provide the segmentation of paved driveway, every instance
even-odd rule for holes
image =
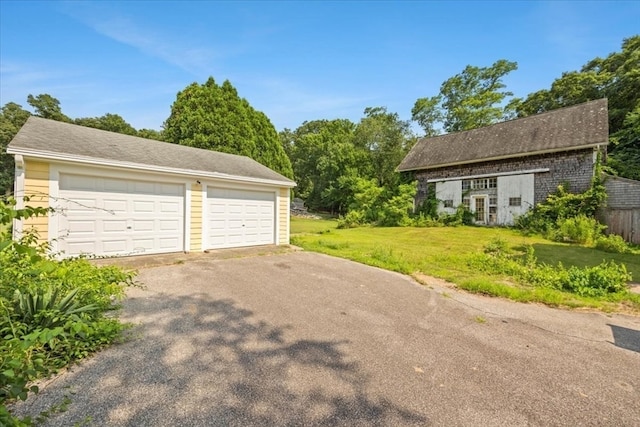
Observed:
[[[131,341],[108,349],[51,382],[39,395],[20,406],[21,413],[36,413],[67,393],[73,401],[67,412],[52,417],[47,424],[65,426],[84,420],[95,426],[308,426],[316,425],[377,426],[427,425],[512,426],[586,425],[638,426],[640,411],[640,318],[564,311],[539,306],[519,304],[457,292],[450,289],[418,285],[406,277],[343,260],[311,253],[294,253],[221,260],[203,258],[181,264],[143,269],[139,277],[148,289],[131,291],[122,317],[136,324]]]

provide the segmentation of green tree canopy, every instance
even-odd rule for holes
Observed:
[[[122,117],[117,114],[112,114],[108,113],[100,117],[89,118],[78,118],[74,120],[75,124],[88,127],[124,134],[136,136],[139,135],[135,128],[125,121]]]
[[[308,207],[318,210],[325,210],[339,212],[346,209],[348,195],[340,191],[339,178],[347,176],[357,176],[366,165],[366,154],[362,151],[358,152],[353,143],[353,137],[355,126],[351,121],[344,119],[336,120],[320,120],[305,122],[294,131],[286,129],[280,133],[280,138],[287,151],[293,165],[294,177],[298,185],[295,190],[297,195],[305,200]]]
[[[16,103],[10,102],[2,107],[0,111],[0,196],[13,192],[14,170],[14,160],[12,155],[6,154],[7,146],[31,114]]]
[[[69,117],[62,113],[59,100],[48,94],[41,94],[34,97],[33,95],[29,94],[27,98],[27,103],[35,109],[35,115],[48,119],[66,122],[73,122]]]
[[[164,136],[162,131],[154,130],[155,129],[142,128],[144,129],[139,129],[137,132],[137,136],[142,137],[140,138],[152,139],[160,141],[164,141]]]
[[[374,107],[365,109],[364,116],[358,124],[342,119],[305,122],[293,132],[287,129],[280,133],[280,137],[293,165],[295,179],[299,186],[295,190],[297,195],[305,200],[307,206],[311,209],[345,213],[353,203],[355,194],[363,191],[363,185],[376,187],[375,193],[384,198],[393,197],[402,179],[395,170],[415,139],[408,122],[400,120],[398,114],[388,112],[385,107]]]
[[[288,177],[293,178],[291,163],[285,152],[275,129],[266,115],[252,108],[246,99],[239,97],[237,92],[230,82],[226,81],[219,87],[211,76],[203,85],[193,83],[177,94],[176,100],[171,107],[171,114],[164,124],[164,138],[170,142],[200,148],[247,156]]]
[[[438,124],[447,132],[454,132],[472,129],[489,125],[509,117],[513,112],[513,106],[509,103],[505,106],[501,106],[506,98],[512,96],[511,92],[502,90],[506,87],[503,81],[504,76],[517,69],[517,63],[502,59],[497,61],[491,67],[478,67],[469,65],[460,73],[443,82],[438,95],[426,98],[418,98],[412,110],[412,120],[416,121],[424,130],[427,136],[432,136],[438,134]]]
[[[640,34],[623,40],[621,51],[612,53],[605,58],[596,58],[588,62],[578,71],[565,72],[553,82],[550,89],[544,89],[530,94],[523,100],[514,100],[517,113],[521,117],[606,97],[609,104],[610,161],[608,165],[621,175],[631,178],[640,179],[640,128],[638,124],[640,115]]]
[[[399,183],[400,175],[395,170],[415,141],[415,137],[411,131],[409,122],[400,120],[398,113],[389,113],[385,107],[369,107],[364,110],[365,117],[357,125],[354,137],[354,144],[368,153],[370,169],[369,175],[375,178],[380,186],[389,188],[394,187]]]

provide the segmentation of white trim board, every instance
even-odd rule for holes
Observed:
[[[9,154],[20,154],[24,156],[51,161],[55,161],[70,162],[78,164],[84,164],[131,169],[132,170],[139,170],[148,172],[165,173],[176,175],[188,176],[204,178],[212,178],[225,181],[238,182],[244,182],[256,184],[263,184],[291,188],[297,185],[293,182],[230,175],[216,172],[211,172],[191,170],[127,162],[112,160],[107,160],[81,156],[75,156],[57,153],[45,152],[38,150],[18,149],[11,149],[6,151]]]
[[[486,174],[482,174],[463,176],[459,176],[448,178],[428,179],[426,183],[433,183],[460,180],[480,178],[491,177],[506,176],[537,173],[549,172],[550,168],[539,168],[535,169],[516,171]]]

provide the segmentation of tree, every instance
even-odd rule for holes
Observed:
[[[640,115],[640,34],[623,40],[621,51],[612,53],[605,58],[596,58],[588,62],[578,71],[565,72],[553,82],[550,89],[544,89],[530,94],[523,100],[515,100],[517,115],[522,117],[601,98],[608,98],[609,110],[609,157],[608,166],[622,176],[640,179],[640,128],[638,124]]]
[[[490,67],[479,67],[468,65],[462,72],[448,79],[442,84],[438,95],[430,98],[418,98],[412,110],[412,119],[420,124],[428,137],[438,133],[437,126],[440,123],[446,132],[454,132],[472,129],[489,125],[511,116],[513,109],[513,105],[509,103],[505,106],[501,105],[506,98],[512,96],[511,92],[501,90],[506,87],[502,80],[508,73],[517,69],[517,63],[502,59],[497,61]]]
[[[47,94],[41,94],[35,97],[29,93],[27,100],[28,104],[34,108],[36,115],[43,118],[66,122],[73,122],[70,118],[62,113],[59,100]]]
[[[193,83],[177,94],[176,100],[171,107],[171,114],[164,124],[164,136],[168,142],[195,147],[248,156],[288,177],[293,177],[291,163],[285,152],[274,127],[264,114],[252,108],[246,99],[239,97],[235,88],[227,80],[219,87],[211,76],[203,85]]]
[[[135,128],[128,123],[119,115],[108,113],[100,117],[90,118],[78,118],[74,120],[75,124],[88,127],[124,134],[136,136],[138,133]]]
[[[375,178],[381,187],[393,188],[398,184],[400,176],[395,170],[415,141],[415,137],[411,131],[409,123],[400,119],[397,113],[389,113],[385,107],[369,107],[364,110],[365,117],[358,123],[354,136],[354,142],[357,147],[366,151],[369,157],[370,175]]]
[[[164,141],[164,136],[162,131],[158,131],[153,129],[142,128],[144,129],[139,129],[137,132],[137,136],[141,137],[142,138],[151,139],[160,141]]]
[[[10,102],[3,106],[0,112],[0,196],[10,193],[13,189],[14,174],[15,170],[13,156],[6,154],[7,146],[31,114],[16,103]]]
[[[365,151],[358,151],[353,143],[353,137],[355,126],[351,121],[343,119],[335,120],[321,120],[305,122],[294,131],[286,129],[280,133],[280,138],[291,160],[295,179],[298,185],[295,190],[296,195],[304,199],[308,207],[317,210],[325,210],[335,212],[344,212],[348,206],[349,194],[345,191],[344,184],[347,177],[357,176],[363,173],[363,168],[367,166],[367,159]]]

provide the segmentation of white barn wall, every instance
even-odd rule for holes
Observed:
[[[436,198],[439,200],[438,211],[451,214],[455,213],[456,207],[462,203],[462,184],[461,180],[450,180],[452,181],[436,182]],[[446,208],[442,205],[444,200],[453,200],[453,208]]]
[[[525,174],[521,175],[497,176],[497,196],[498,200],[497,211],[498,218],[497,222],[501,225],[512,225],[515,217],[521,215],[534,206],[534,174]],[[521,197],[521,204],[519,207],[513,206],[509,206],[509,198]]]

